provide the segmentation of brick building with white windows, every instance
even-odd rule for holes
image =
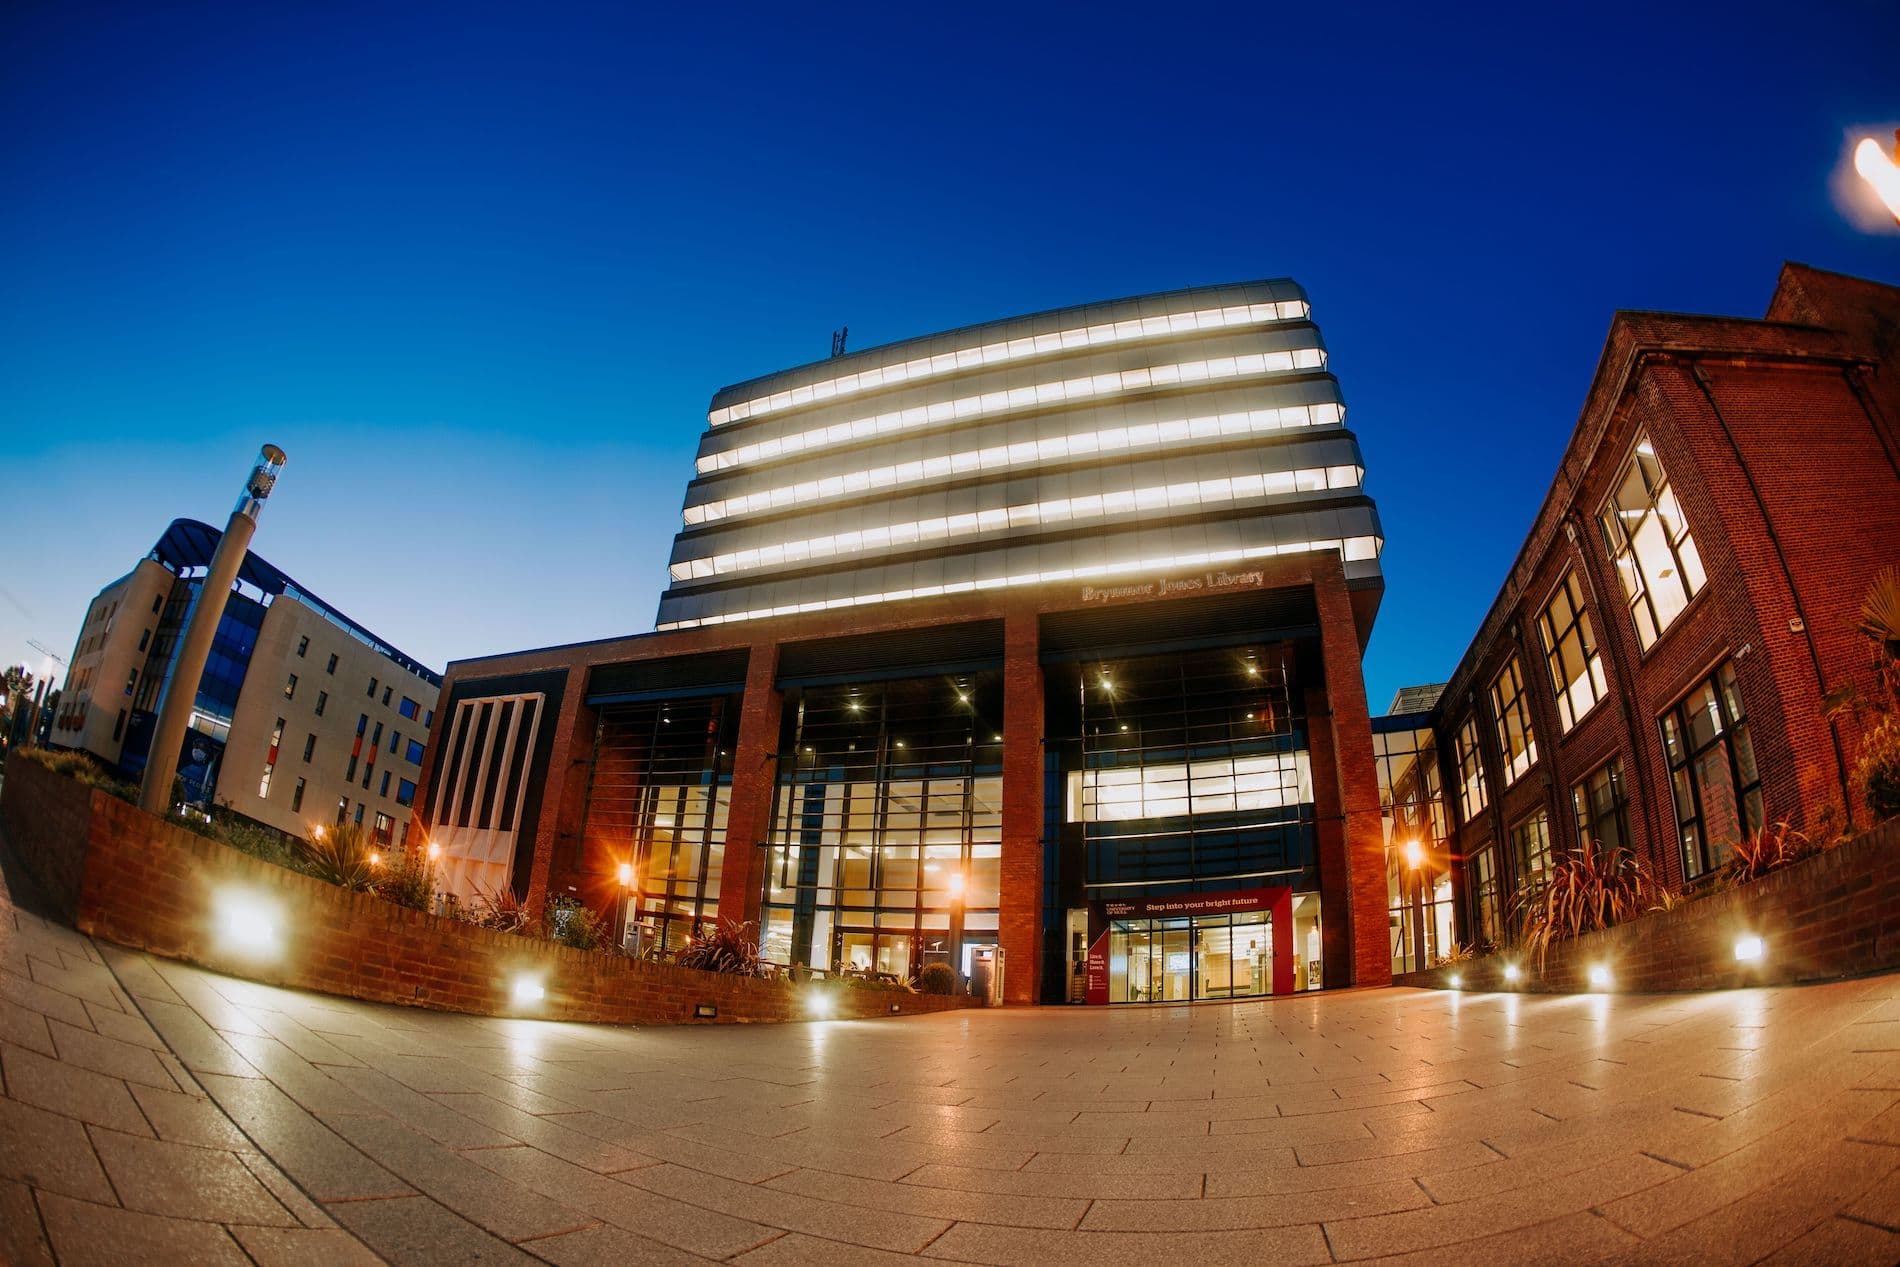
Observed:
[[[1495,940],[1513,915],[1513,897],[1564,852],[1585,843],[1628,844],[1672,887],[1710,880],[1737,838],[1781,821],[1814,833],[1868,822],[1851,774],[1860,724],[1824,716],[1823,698],[1842,685],[1873,686],[1871,646],[1857,630],[1861,602],[1877,572],[1900,561],[1900,361],[1900,289],[1788,263],[1762,321],[1630,311],[1616,314],[1583,410],[1537,519],[1481,629],[1429,712],[1373,720],[1380,739],[1403,757],[1380,752],[1391,851],[1422,845],[1419,864],[1390,866],[1394,969],[1411,967],[1457,941]]]

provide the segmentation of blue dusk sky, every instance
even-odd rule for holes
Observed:
[[[1900,118],[1900,4],[1503,6],[1491,11],[1436,5],[864,6],[253,3],[14,3],[0,12],[0,434],[9,538],[0,583],[0,660],[43,664],[29,638],[68,656],[90,595],[131,567],[176,515],[222,523],[259,442],[284,445],[291,460],[254,547],[307,586],[424,662],[649,630],[708,398],[719,386],[825,356],[832,330],[848,323],[854,348],[1049,307],[1219,281],[1291,275],[1310,291],[1385,525],[1387,592],[1365,668],[1375,712],[1401,684],[1445,678],[1489,605],[1549,483],[1617,307],[1761,315],[1783,259],[1900,282],[1900,239],[1841,188],[1848,143]]]

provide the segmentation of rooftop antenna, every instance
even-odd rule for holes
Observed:
[[[849,329],[847,325],[841,329],[833,332],[832,336],[830,356],[836,358],[844,355],[846,350],[846,341]]]

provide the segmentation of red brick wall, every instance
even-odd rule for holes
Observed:
[[[1656,912],[1616,927],[1552,946],[1541,967],[1535,954],[1501,955],[1466,964],[1403,975],[1396,984],[1443,988],[1455,972],[1467,991],[1507,988],[1502,973],[1505,962],[1519,962],[1525,976],[1513,988],[1541,991],[1586,991],[1591,965],[1606,964],[1619,991],[1682,991],[1818,981],[1900,968],[1900,869],[1893,866],[1893,855],[1900,846],[1900,820],[1892,820],[1833,850],[1746,884],[1703,898],[1671,912]],[[1767,953],[1758,964],[1739,964],[1734,957],[1735,940],[1746,933],[1763,937]]]
[[[17,755],[9,757],[0,810],[8,841],[34,873],[66,887],[77,928],[105,940],[267,983],[374,1001],[486,1015],[519,1014],[557,1020],[620,1023],[687,1023],[700,1003],[714,1004],[720,1022],[793,1020],[810,1015],[811,992],[785,982],[739,978],[619,958],[492,931],[402,908],[367,894],[352,893],[258,860],[139,811],[135,806],[57,775]],[[277,934],[278,950],[267,957],[250,956],[223,944],[217,934],[220,909],[228,894],[267,914]],[[825,992],[840,1017],[886,1016],[894,1003],[906,1014],[968,1006],[969,999],[837,988]],[[542,982],[546,999],[522,1010],[511,1004],[512,982],[524,975]]]

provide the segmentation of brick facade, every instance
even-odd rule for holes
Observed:
[[[1664,880],[1679,885],[1685,878],[1659,718],[1722,663],[1733,664],[1760,772],[1765,820],[1821,833],[1868,819],[1849,778],[1859,727],[1823,716],[1822,697],[1842,685],[1872,686],[1870,646],[1855,628],[1862,598],[1878,570],[1900,560],[1900,460],[1891,422],[1900,291],[1789,264],[1766,321],[1620,312],[1612,326],[1589,396],[1542,508],[1492,608],[1433,712],[1443,753],[1467,717],[1478,716],[1491,802],[1484,813],[1455,827],[1450,847],[1455,861],[1491,840],[1507,846],[1512,827],[1542,807],[1548,812],[1553,851],[1578,846],[1570,788],[1614,757],[1622,760],[1634,842]],[[1597,518],[1640,434],[1649,438],[1683,510],[1707,576],[1705,586],[1647,650],[1641,647]],[[1566,572],[1578,576],[1610,692],[1563,734],[1536,619]],[[1507,787],[1486,692],[1513,653],[1522,665],[1538,747],[1538,763]],[[1518,878],[1519,862],[1498,850],[1506,895]],[[1460,936],[1470,928],[1467,894]]]

